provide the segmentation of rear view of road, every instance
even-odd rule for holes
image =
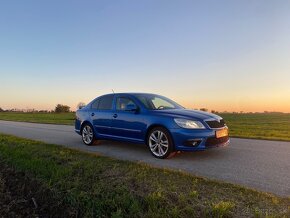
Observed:
[[[81,142],[81,137],[74,132],[74,126],[43,124],[37,124],[16,122],[4,121],[0,121],[0,132],[49,143],[57,144],[72,148],[105,155],[120,159],[146,163],[154,166],[181,170],[196,175],[242,185],[257,189],[262,191],[269,192],[282,196],[290,196],[290,142],[267,141],[261,140],[239,139],[235,138],[231,139],[231,143],[228,147],[213,149],[207,151],[190,153],[182,153],[175,156],[174,158],[166,160],[160,160],[153,157],[145,145],[141,145],[108,141],[103,141],[97,145],[91,146],[86,146]]]

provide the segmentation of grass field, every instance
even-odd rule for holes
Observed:
[[[230,135],[234,137],[253,138],[258,139],[279,140],[290,141],[290,113],[286,114],[281,113],[262,113],[258,114],[254,113],[240,114],[222,113],[224,114],[218,114],[225,119],[230,130]],[[0,120],[6,120],[19,121],[30,122],[45,123],[64,124],[73,125],[74,121],[74,113],[27,113],[5,112],[0,112]]]
[[[74,113],[33,113],[13,112],[0,112],[0,120],[17,121],[26,122],[41,123],[54,124],[58,124],[73,125],[75,117]]]
[[[219,114],[224,118],[228,125],[230,130],[230,135],[235,137],[250,138],[261,139],[290,141],[290,113],[286,114],[280,113],[274,114],[276,113],[272,113],[250,114],[251,113],[243,114],[233,114],[227,113],[229,114]]]
[[[175,171],[159,169],[145,165],[81,152],[54,145],[33,141],[0,134],[0,216],[7,217],[18,217],[26,215],[44,217],[48,215],[52,217],[60,216],[65,217],[266,217],[290,217],[290,198],[283,198],[234,185],[201,178]],[[13,200],[14,204],[9,201],[4,199]]]

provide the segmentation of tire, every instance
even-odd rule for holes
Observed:
[[[153,156],[160,159],[164,159],[169,158],[175,155],[176,152],[174,150],[174,144],[171,136],[167,129],[166,129],[162,127],[154,127],[149,133],[147,139],[147,144],[150,151]]]
[[[81,133],[82,139],[84,143],[84,144],[88,145],[92,145],[95,141],[95,136],[92,126],[89,124],[85,124],[82,129]]]

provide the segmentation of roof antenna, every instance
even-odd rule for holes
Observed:
[[[113,89],[111,89],[113,93],[114,95],[115,93]]]

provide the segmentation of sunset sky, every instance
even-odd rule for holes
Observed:
[[[220,111],[275,111],[290,112],[290,0],[269,1],[265,0],[210,1],[180,0],[138,0],[93,1],[53,0],[42,1],[36,0],[0,1],[0,107],[6,109],[14,108],[25,109],[53,109],[57,103],[67,104],[74,110],[79,102],[88,102],[97,96],[111,92],[112,88],[116,92],[148,92],[164,95],[189,108],[199,108],[203,107]]]

